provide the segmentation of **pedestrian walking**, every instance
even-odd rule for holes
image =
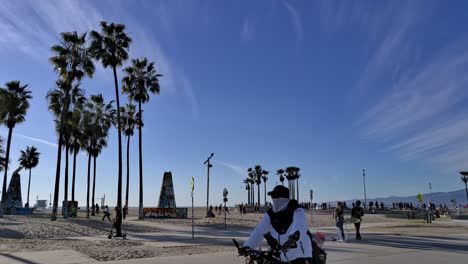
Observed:
[[[343,206],[341,202],[337,202],[336,207],[333,213],[333,217],[336,223],[337,231],[338,234],[337,239],[339,241],[343,241],[347,242],[347,238],[346,238],[343,225],[344,225],[344,215]]]
[[[364,216],[364,211],[361,206],[360,208],[361,202],[359,199],[357,202],[356,200],[356,206],[352,209],[351,214],[351,220],[354,224],[356,231],[356,240],[361,240],[362,238],[360,232],[360,227],[362,220],[362,216]]]
[[[106,217],[108,217],[106,218],[110,221],[108,222],[112,222],[110,218],[110,211],[107,205],[106,205],[103,212],[104,214],[103,218],[102,219],[103,222]]]

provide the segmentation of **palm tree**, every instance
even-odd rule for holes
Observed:
[[[279,176],[279,179],[282,185],[284,186],[284,182],[285,178],[284,175],[285,171],[282,169],[278,169],[276,174]]]
[[[287,167],[285,170],[286,178],[288,181],[288,187],[290,191],[290,199],[294,199],[295,193],[293,189],[294,187],[294,167]]]
[[[4,175],[2,191],[2,198],[1,205],[4,209],[6,200],[6,193],[7,177],[9,156],[10,154],[11,141],[13,129],[16,125],[25,121],[25,116],[30,105],[29,100],[32,98],[31,91],[27,90],[28,85],[21,85],[19,81],[12,81],[5,84],[6,88],[0,88],[0,102],[2,102],[3,107],[1,108],[2,112],[0,112],[0,123],[6,125],[9,130],[8,133],[6,153],[4,161]]]
[[[254,205],[255,203],[254,182],[255,183],[254,173],[252,168],[248,168],[247,173],[248,171],[248,176],[249,182],[251,186],[250,188],[251,194],[251,204]]]
[[[71,200],[75,202],[75,189],[76,167],[76,157],[79,152],[81,148],[82,127],[81,126],[83,111],[82,105],[80,108],[76,107],[72,113],[68,121],[69,121],[70,137],[69,149],[71,154],[73,155],[73,160],[72,177]]]
[[[76,152],[76,138],[79,128],[76,127],[79,117],[81,109],[85,101],[84,92],[80,87],[80,83],[75,83],[70,89],[66,81],[62,80],[58,80],[56,83],[56,88],[48,92],[46,98],[48,100],[50,112],[56,117],[56,129],[60,139],[61,144],[65,146],[65,170],[64,193],[64,201],[68,201],[68,173],[69,169],[68,155],[71,149]],[[69,108],[72,107],[74,111],[68,111],[67,115],[62,113],[64,107],[67,103]],[[72,200],[74,200],[74,191],[75,171],[73,172],[72,191]],[[74,171],[76,164],[76,154],[74,157]],[[60,120],[64,120],[65,124],[63,126]]]
[[[123,85],[122,91],[128,95],[130,100],[138,102],[138,122],[137,122],[139,134],[139,176],[140,180],[139,197],[139,219],[143,219],[143,178],[142,155],[142,128],[143,124],[142,111],[142,104],[148,102],[150,98],[149,93],[159,94],[160,90],[159,80],[158,78],[163,76],[161,74],[157,74],[154,66],[154,62],[148,62],[147,58],[140,59],[132,59],[132,65],[124,69],[126,76],[122,79]]]
[[[267,173],[262,175],[262,179],[264,183],[264,201],[265,201],[264,205],[266,208],[266,191],[267,193],[266,187],[266,183],[268,179],[267,175],[268,173],[267,171]]]
[[[107,145],[107,141],[109,134],[109,130],[114,120],[115,111],[112,106],[113,102],[105,103],[102,94],[90,96],[90,101],[91,105],[88,106],[93,110],[94,116],[94,124],[92,124],[94,127],[94,135],[92,135],[91,148],[91,153],[93,157],[93,162],[94,166],[93,171],[93,180],[92,201],[92,205],[96,204],[95,203],[95,191],[96,169],[96,160],[98,156]]]
[[[464,172],[460,173],[462,174],[461,177],[462,182],[464,182],[465,186],[466,193],[467,199],[467,204],[468,202],[468,173]]]
[[[130,162],[129,164],[130,159],[129,155],[130,151],[130,138],[133,136],[136,123],[138,123],[136,113],[136,106],[130,103],[128,103],[125,108],[123,107],[120,108],[121,115],[121,119],[122,131],[127,138],[127,151],[126,155],[127,163],[126,170],[127,168],[126,190],[125,201],[125,207],[129,208],[128,207],[129,187]]]
[[[258,191],[257,195],[258,199],[257,204],[258,204],[258,208],[260,208],[260,186],[262,179],[262,177],[267,175],[269,172],[265,170],[264,171],[260,165],[256,165],[253,170],[252,172],[254,176],[255,182],[257,185],[257,191]]]
[[[27,202],[25,207],[29,208],[29,196],[30,192],[31,172],[32,168],[34,168],[38,165],[39,161],[39,157],[40,153],[38,152],[36,147],[32,146],[30,149],[29,145],[26,150],[27,151],[21,150],[21,154],[19,160],[21,166],[26,169],[29,169],[29,176],[28,187],[27,198]]]
[[[54,192],[53,208],[51,218],[51,220],[56,220],[58,204],[59,187],[60,183],[61,157],[61,153],[63,142],[63,134],[66,124],[66,119],[69,112],[70,102],[70,93],[74,81],[78,82],[86,75],[92,78],[95,68],[88,49],[86,41],[86,33],[80,34],[76,32],[61,32],[60,44],[52,46],[51,51],[56,54],[48,60],[54,65],[54,71],[58,73],[61,84],[61,89],[63,89],[64,98],[63,103],[59,109],[60,113],[60,117],[56,119],[59,123],[58,130],[59,130],[58,141],[57,157],[56,174]]]
[[[250,182],[249,178],[247,178],[243,180],[243,183],[246,184],[246,187],[245,187],[247,191],[248,195],[248,200],[247,204],[250,204]]]
[[[120,109],[118,82],[116,69],[121,66],[128,58],[128,52],[132,39],[125,33],[125,25],[112,23],[108,24],[104,21],[100,22],[101,28],[101,33],[93,30],[91,33],[92,42],[91,43],[91,50],[95,59],[101,62],[104,68],[111,67],[113,71],[114,79],[116,102],[116,109]],[[121,134],[120,111],[117,111],[118,152],[118,176],[117,199],[117,206],[122,210],[122,149]]]
[[[296,189],[297,197],[297,201],[299,201],[299,186],[298,181],[301,176],[300,172],[299,174],[300,168],[298,167],[294,167],[294,180],[295,178],[297,188]]]

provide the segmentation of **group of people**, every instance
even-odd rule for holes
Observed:
[[[337,202],[336,207],[333,213],[333,217],[335,221],[335,225],[337,228],[337,241],[343,241],[348,242],[347,237],[344,230],[344,226],[345,220],[344,216],[345,202]],[[356,230],[356,240],[361,240],[362,238],[360,232],[360,227],[362,220],[363,215],[364,217],[364,211],[361,205],[361,201],[357,200],[353,205],[351,212],[351,221],[354,225]]]
[[[213,217],[215,217],[215,213],[218,214],[224,213],[223,212],[223,207],[221,203],[219,206],[215,206],[215,210],[213,213],[213,207],[214,206],[210,205],[208,213],[208,216]],[[224,211],[228,214],[230,214],[229,208],[226,206],[224,206]]]
[[[401,202],[397,202],[395,203],[396,202],[392,203],[392,209],[407,210],[413,210],[414,208],[412,202],[410,203],[404,202],[406,203]]]
[[[245,206],[242,202],[239,206],[239,213],[242,215],[246,215],[246,204]]]

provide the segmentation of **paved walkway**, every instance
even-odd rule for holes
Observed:
[[[325,246],[328,253],[328,263],[371,264],[417,263],[432,264],[448,263],[453,264],[466,264],[468,257],[468,234],[440,236],[417,236],[365,234],[364,240],[360,241],[351,240],[350,243],[343,243],[327,241]],[[82,254],[72,250],[61,250],[45,252],[24,252],[12,254],[0,253],[0,263],[5,264],[104,264],[151,264],[180,263],[200,264],[213,263],[244,263],[244,259],[236,254],[233,247],[232,252],[225,252],[200,255],[165,257],[115,261],[98,262]],[[249,230],[218,230],[200,227],[196,229],[196,240],[191,240],[191,226],[170,226],[148,221],[146,224],[155,226],[160,225],[165,231],[154,233],[149,233],[134,235],[129,235],[128,239],[149,242],[156,248],[163,247],[197,245],[231,245],[232,238],[243,240],[248,236]],[[78,238],[93,240],[108,240],[104,237]]]

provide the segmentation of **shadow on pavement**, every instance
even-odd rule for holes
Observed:
[[[468,244],[466,239],[456,239],[448,237],[432,236],[413,236],[409,237],[403,236],[379,235],[375,235],[367,234],[363,240],[359,241],[353,241],[354,243],[365,244],[373,246],[384,246],[389,247],[410,249],[425,250],[434,250],[458,253],[468,253]],[[458,240],[466,243],[453,243],[453,240]]]
[[[0,253],[0,256],[4,256],[4,257],[12,259],[21,263],[30,264],[39,264],[39,263],[31,261],[28,260],[20,257],[15,256],[8,254]]]

